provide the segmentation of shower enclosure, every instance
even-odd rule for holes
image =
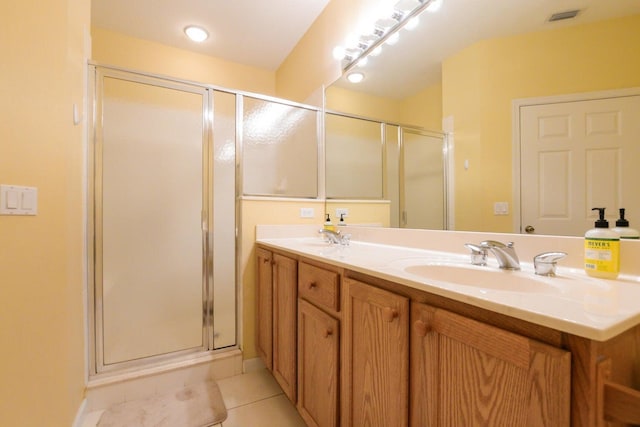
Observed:
[[[91,325],[93,374],[116,371],[172,358],[236,346],[236,190],[236,94],[186,82],[152,77],[93,65],[90,69],[94,100],[93,141],[89,154],[89,228]]]
[[[447,135],[413,126],[389,123],[374,119],[332,111],[325,113],[326,193],[327,199],[379,200],[388,200],[390,207],[390,225],[394,227],[431,229],[447,229]]]

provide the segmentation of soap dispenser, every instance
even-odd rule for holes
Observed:
[[[347,225],[344,219],[344,213],[341,213],[340,215],[340,219],[337,225],[338,226],[345,226]]]
[[[621,239],[640,239],[640,233],[635,229],[629,227],[629,221],[625,217],[625,211],[624,207],[619,209],[620,214],[620,218],[616,222],[616,227],[611,230],[618,233]]]
[[[605,208],[592,208],[599,211],[599,219],[594,223],[595,228],[588,230],[585,234],[585,261],[584,265],[585,271],[590,276],[610,279],[614,279],[618,276],[620,263],[619,258],[619,242],[620,238],[619,234],[609,229],[609,223],[605,218]]]
[[[331,221],[330,216],[331,215],[327,213],[326,215],[326,219],[324,225],[324,229],[330,231],[335,231],[335,227]]]

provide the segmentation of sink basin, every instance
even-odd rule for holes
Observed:
[[[470,265],[444,264],[418,264],[404,267],[404,272],[429,280],[492,290],[516,292],[537,293],[559,292],[556,288],[549,283],[554,278],[547,278],[520,271],[488,269],[490,267],[474,267]]]

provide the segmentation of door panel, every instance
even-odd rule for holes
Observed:
[[[636,164],[640,156],[640,146],[637,142],[637,136],[640,132],[640,95],[614,98],[524,106],[520,107],[521,181],[521,227],[532,226],[537,234],[548,234],[582,236],[587,229],[592,228],[596,215],[590,208],[597,207],[606,207],[609,220],[616,220],[619,208],[627,208],[627,216],[632,224],[640,224],[640,199],[634,186],[640,179],[640,170]]]

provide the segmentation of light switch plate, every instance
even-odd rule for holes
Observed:
[[[0,187],[0,215],[37,215],[37,188],[2,184]]]
[[[508,202],[495,202],[494,205],[494,215],[508,215],[509,213],[509,206]]]
[[[315,209],[313,208],[300,208],[300,218],[314,218],[315,216]]]

